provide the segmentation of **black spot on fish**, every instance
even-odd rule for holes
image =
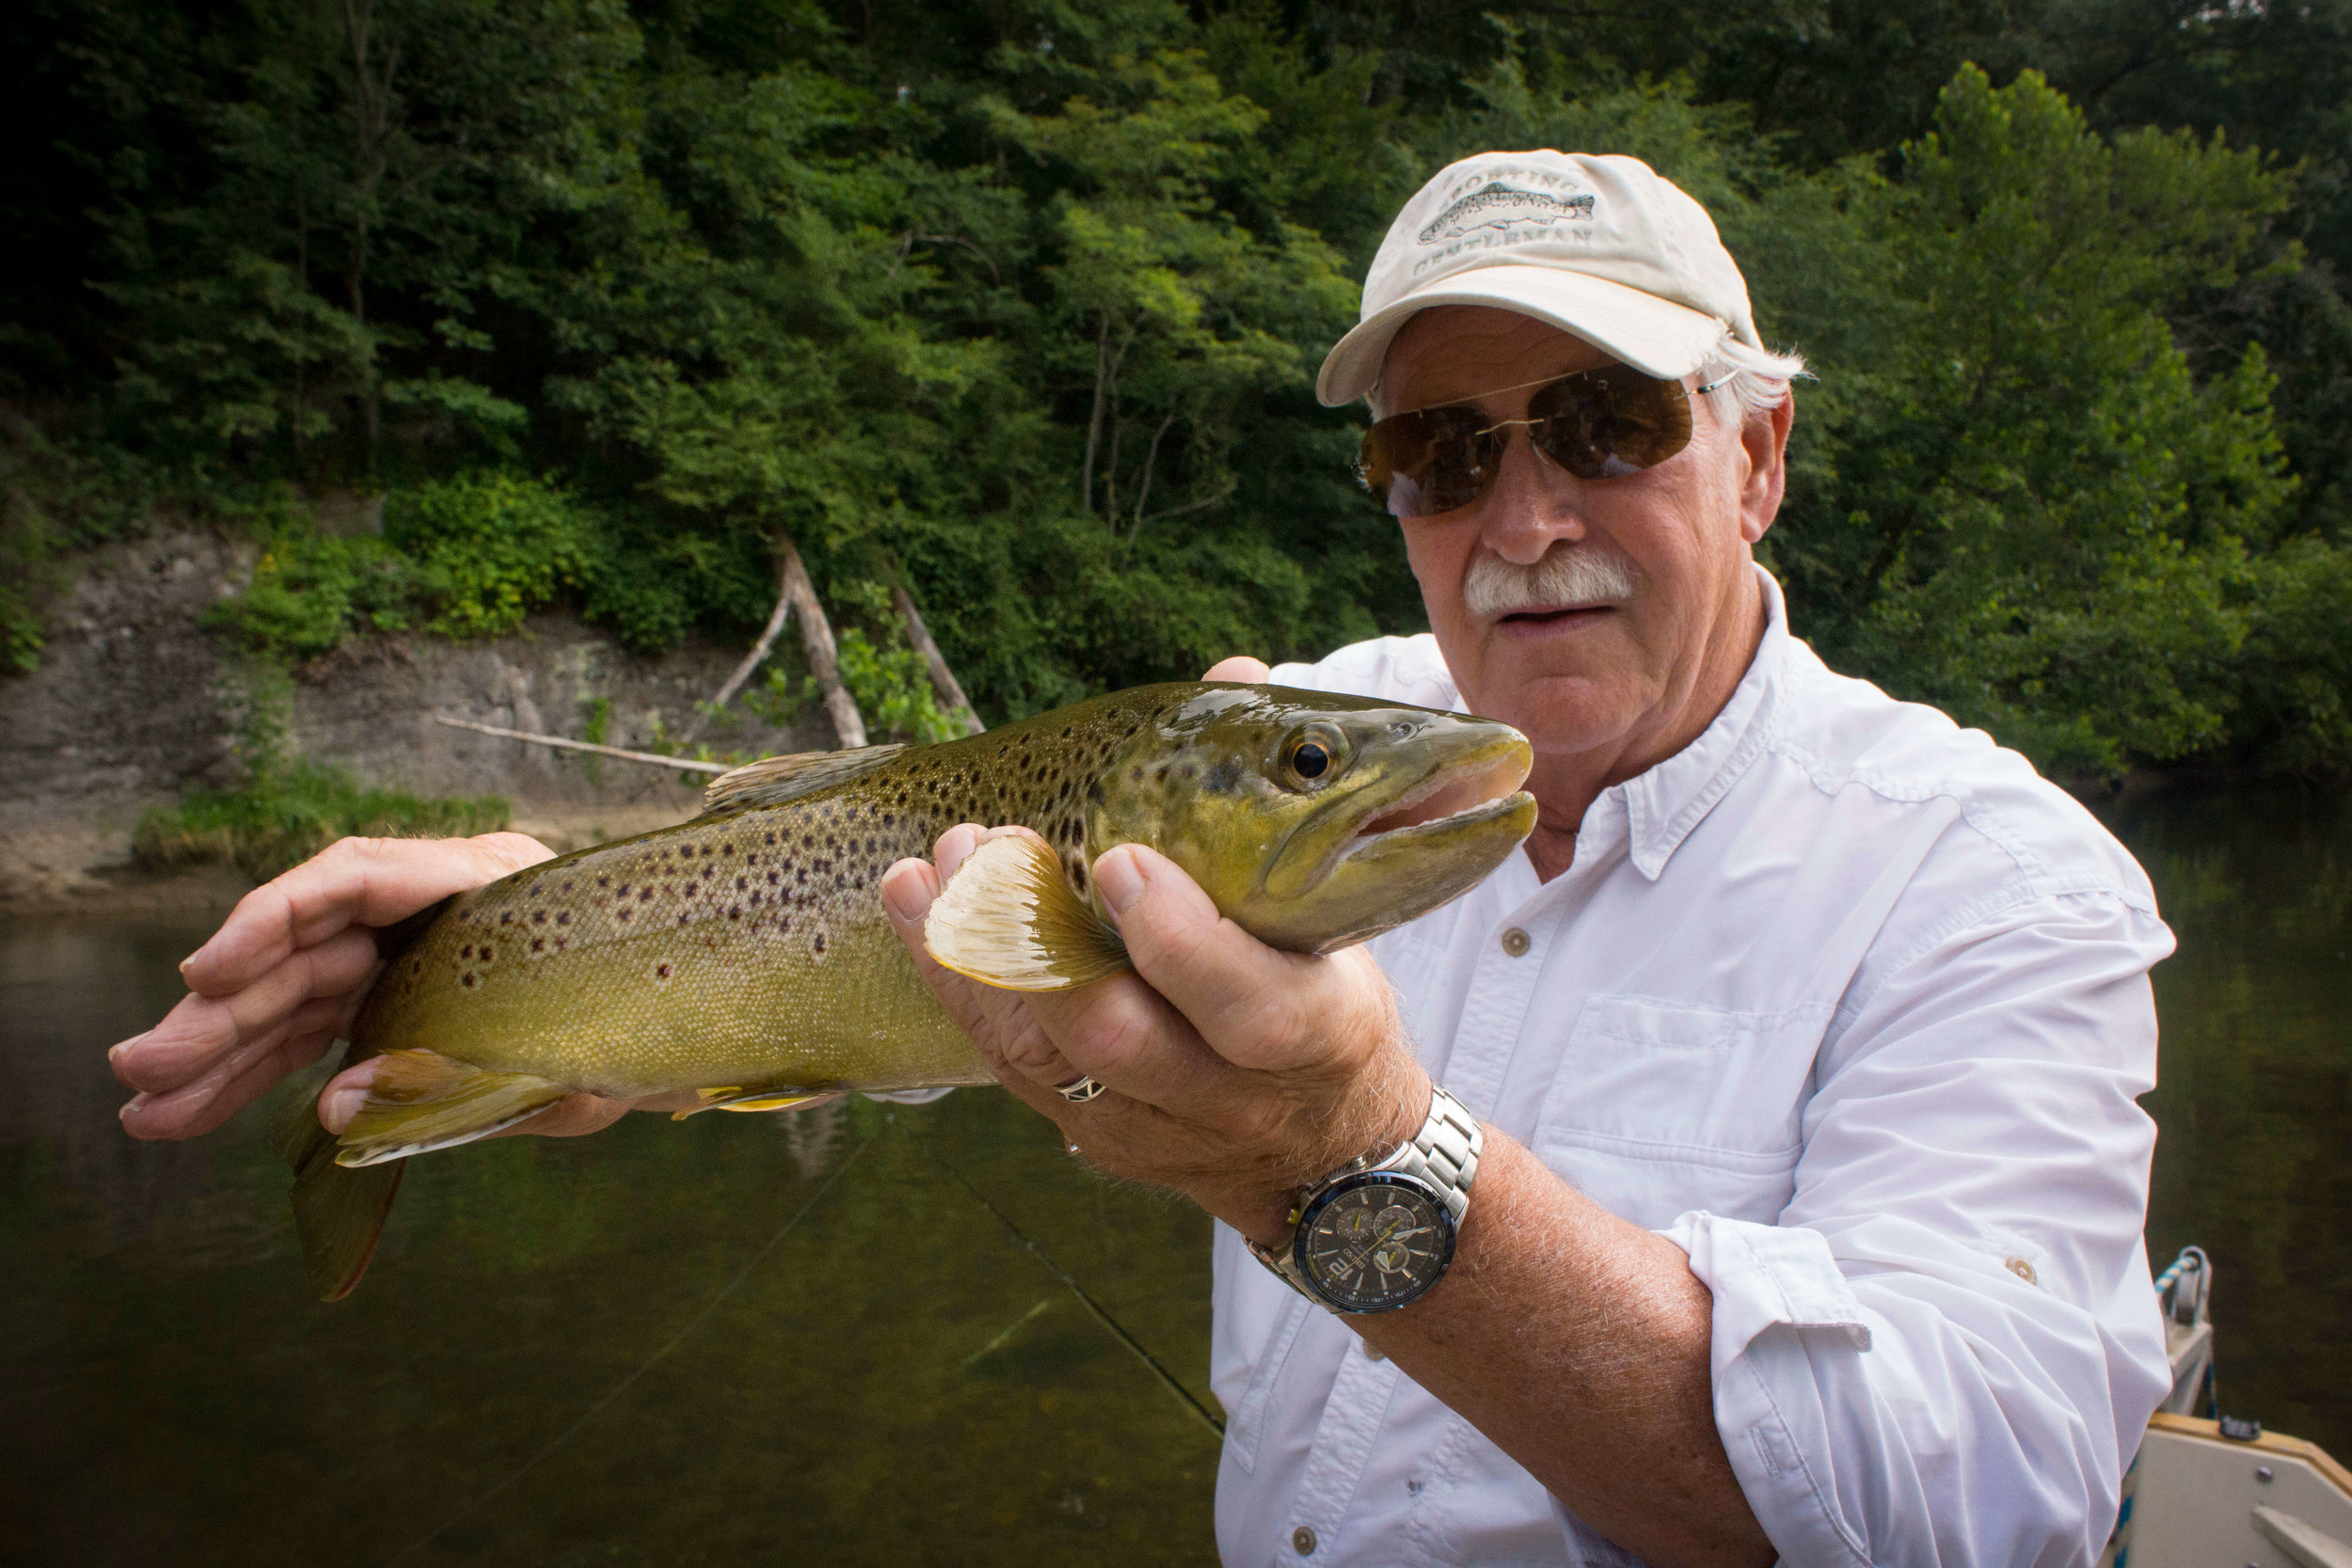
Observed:
[[[493,959],[493,950],[489,945],[485,945],[481,948],[480,958],[483,962],[487,963]]]
[[[511,924],[514,918],[514,912],[510,911],[501,913],[500,922],[501,926]]]
[[[533,924],[545,924],[547,919],[547,911],[541,910],[533,912],[532,919]]]
[[[469,989],[474,987],[477,982],[475,974],[467,971],[461,976],[461,985]]]
[[[815,952],[821,954],[826,950],[827,942],[825,934],[820,931],[813,938],[813,947]]]
[[[631,884],[622,883],[616,891],[617,895],[625,897],[631,892]]]
[[[571,917],[570,911],[560,911],[557,916],[557,922],[558,926],[567,925]]]
[[[745,889],[749,885],[748,879],[739,876],[736,879],[736,885],[739,891]]]
[[[1071,876],[1078,890],[1082,893],[1087,889],[1088,876],[1087,869],[1082,858],[1073,857],[1071,863]]]
[[[461,958],[470,959],[473,955],[473,947],[469,944],[461,947]]]
[[[656,973],[657,977],[665,979],[671,976],[672,967],[669,963],[663,963],[657,966]]]
[[[732,856],[734,853],[734,846],[730,843],[722,847],[722,853],[726,856]]]
[[[690,917],[688,913],[682,912],[676,917],[678,926],[685,926],[689,921]]]
[[[622,922],[626,923],[631,919],[632,911],[625,909],[619,912],[618,919]]]
[[[764,842],[769,846],[773,847],[776,842],[776,836],[773,832],[770,832],[765,835]]]
[[[654,891],[650,888],[646,888],[640,893],[640,902],[648,902],[654,897]]]
[[[575,884],[573,879],[567,878],[562,886],[566,891],[572,890]]]
[[[597,887],[606,887],[610,885],[610,878],[606,876],[599,876],[597,879]]]
[[[741,912],[741,906],[730,906],[726,915],[731,922],[739,920]]]
[[[544,952],[547,941],[543,938],[533,938],[532,944],[532,952],[536,953]]]
[[[770,871],[767,876],[767,879],[771,886],[777,884],[779,878],[779,874],[774,871]]]

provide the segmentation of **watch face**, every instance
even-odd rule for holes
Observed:
[[[1323,1296],[1344,1312],[1378,1312],[1404,1307],[1434,1286],[1450,1260],[1456,1237],[1454,1219],[1435,1192],[1416,1179],[1392,1172],[1372,1172],[1344,1180],[1316,1197],[1299,1222],[1294,1254],[1297,1266]]]

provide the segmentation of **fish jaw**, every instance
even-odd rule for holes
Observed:
[[[1509,725],[1450,714],[1428,714],[1420,732],[1380,754],[1368,746],[1358,766],[1373,765],[1376,776],[1304,824],[1266,869],[1261,904],[1239,921],[1274,945],[1320,954],[1360,942],[1437,909],[1483,881],[1533,831],[1537,817],[1534,798],[1519,787],[1533,766],[1532,746]]]

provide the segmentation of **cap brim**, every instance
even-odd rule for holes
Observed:
[[[1328,353],[1318,376],[1317,396],[1325,406],[1339,406],[1367,393],[1378,382],[1389,346],[1405,323],[1421,310],[1445,305],[1485,306],[1527,315],[1590,342],[1634,368],[1661,378],[1678,378],[1700,369],[1727,330],[1726,324],[1707,314],[1611,280],[1554,267],[1498,264],[1451,275],[1438,286],[1407,295],[1359,323]]]

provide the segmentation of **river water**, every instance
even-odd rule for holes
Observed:
[[[137,1145],[120,1135],[102,1047],[151,1022],[179,993],[174,965],[210,928],[206,922],[87,918],[0,924],[0,1557],[49,1563],[733,1563],[769,1560],[1015,1564],[1212,1562],[1206,1223],[1181,1204],[1104,1181],[1063,1155],[1049,1127],[997,1091],[964,1091],[926,1108],[850,1103],[799,1115],[634,1118],[591,1140],[507,1139],[418,1163],[361,1291],[330,1308],[305,1294],[264,1106],[190,1145]],[[2148,864],[2183,949],[2155,974],[2164,1030],[2150,1251],[2160,1262],[2192,1240],[2214,1256],[2221,1402],[2352,1458],[2352,813],[2331,799],[2174,791],[2117,807],[2110,820]]]

